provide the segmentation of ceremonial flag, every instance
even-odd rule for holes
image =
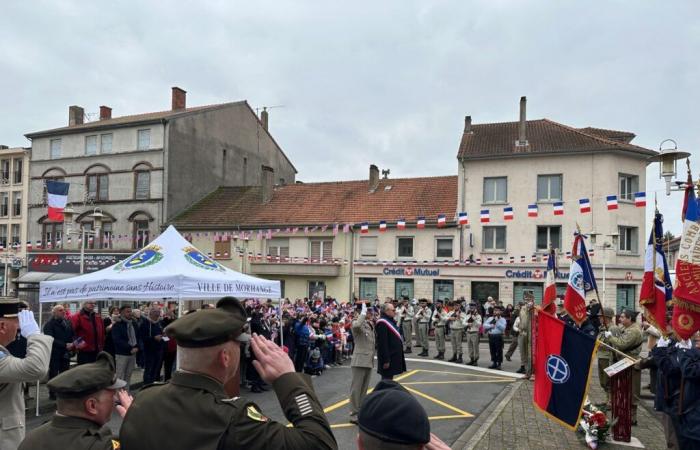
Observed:
[[[553,205],[553,211],[554,215],[563,215],[564,213],[564,211],[563,202],[554,202]]]
[[[556,312],[556,306],[555,301],[557,297],[556,282],[556,256],[554,248],[550,248],[547,260],[547,268],[546,273],[545,286],[542,303],[542,309],[546,312],[553,314]]]
[[[425,227],[426,222],[425,217],[421,216],[420,215],[417,219],[417,228],[420,229],[424,229]]]
[[[398,230],[402,230],[406,228],[406,224],[405,219],[402,218],[397,221],[397,228]]]
[[[591,372],[592,361],[598,346],[597,340],[558,319],[557,317],[541,311],[537,316],[537,335],[534,365],[535,377],[533,399],[535,406],[547,416],[574,431],[578,426]]]
[[[445,214],[439,214],[437,217],[437,226],[440,227],[444,227],[446,224],[446,218]]]
[[[387,226],[386,221],[383,221],[383,220],[379,222],[379,231],[381,232],[385,232],[387,228]]]
[[[503,216],[504,220],[512,220],[514,216],[513,207],[505,207],[503,212]]]
[[[591,208],[590,201],[588,198],[579,199],[580,213],[589,213],[591,212]]]
[[[645,317],[660,331],[665,334],[666,326],[666,316],[667,304],[672,298],[672,286],[669,271],[663,249],[663,217],[657,210],[656,212],[646,251],[645,264],[645,270],[640,292],[640,305],[646,309]]]
[[[635,206],[638,207],[645,207],[646,205],[646,193],[644,192],[638,192],[634,194]]]
[[[369,224],[366,222],[365,222],[361,224],[361,234],[367,234],[369,229]]]
[[[572,261],[570,268],[569,278],[564,301],[564,307],[572,319],[579,325],[587,318],[586,307],[586,292],[597,289],[596,283],[584,241],[584,236],[578,233],[575,233],[573,248],[571,253]]]
[[[49,180],[46,183],[48,206],[48,219],[57,222],[63,222],[64,218],[63,211],[66,206],[69,188],[69,183],[59,181]]]
[[[486,210],[481,210],[480,213],[480,219],[481,223],[489,223],[490,221],[490,214],[488,209]]]
[[[528,205],[528,217],[538,217],[538,206],[535,204],[532,204]]]
[[[467,212],[459,212],[458,217],[458,221],[459,225],[466,225],[470,222],[468,220],[468,216]]]
[[[610,210],[614,210],[618,209],[618,202],[617,195],[610,195],[606,197],[607,209]]]

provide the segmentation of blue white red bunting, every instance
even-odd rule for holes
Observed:
[[[646,205],[646,193],[644,192],[638,192],[634,194],[635,204],[636,207],[645,207]]]
[[[503,219],[507,221],[512,220],[513,220],[514,216],[514,212],[513,207],[505,207],[503,213]]]
[[[480,211],[480,222],[483,223],[489,223],[490,221],[490,213],[488,209],[486,209]]]
[[[591,211],[591,207],[590,200],[587,198],[583,198],[579,200],[580,213],[583,214],[592,212]]]
[[[564,213],[564,209],[563,202],[554,202],[553,205],[553,214],[556,215],[563,215]]]

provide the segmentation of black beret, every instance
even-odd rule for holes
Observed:
[[[50,380],[47,385],[50,391],[62,398],[79,398],[104,389],[120,389],[126,386],[126,381],[116,378],[115,365],[114,360],[110,354],[105,352],[100,352],[97,357],[96,362],[84,364],[62,373]]]
[[[218,301],[215,308],[197,310],[176,320],[164,329],[167,336],[176,340],[178,345],[184,347],[208,347],[218,345],[230,340],[236,340],[241,333],[246,322],[246,313],[244,308],[236,298],[230,297],[224,297]]]
[[[16,298],[0,298],[0,318],[14,318],[18,317],[19,311],[28,307],[27,303]]]
[[[395,381],[382,380],[375,386],[374,391],[365,398],[358,414],[358,425],[362,431],[383,441],[388,442],[411,445],[426,444],[430,441],[430,426],[427,414],[418,401],[405,389]]]

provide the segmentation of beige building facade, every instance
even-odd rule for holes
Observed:
[[[10,148],[6,146],[0,146],[0,277],[2,277],[2,295],[11,295],[13,288],[12,281],[18,277],[21,270],[27,263],[27,224],[28,216],[27,212],[29,180],[29,164],[31,150],[26,148]]]

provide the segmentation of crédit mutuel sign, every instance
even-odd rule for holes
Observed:
[[[402,276],[408,277],[415,276],[439,276],[441,270],[437,269],[416,268],[410,267],[386,267],[382,270],[384,275]]]
[[[509,269],[505,271],[505,277],[510,279],[514,278],[519,279],[544,279],[547,272],[539,269],[531,270],[515,270]],[[569,273],[565,272],[557,272],[556,278],[561,279],[569,279]]]

